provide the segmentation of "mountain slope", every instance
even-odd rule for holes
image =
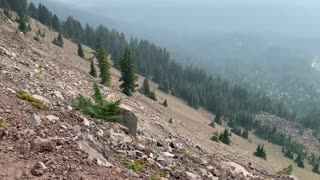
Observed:
[[[90,97],[92,84],[97,81],[88,75],[90,63],[76,55],[77,45],[65,39],[65,45],[63,49],[52,44],[52,39],[58,35],[34,20],[30,20],[33,31],[25,35],[17,33],[17,25],[6,17],[1,10],[0,19],[1,26],[0,47],[0,81],[1,85],[0,90],[0,117],[5,120],[6,125],[0,129],[0,153],[1,157],[0,168],[6,170],[0,173],[0,179],[44,179],[48,178],[83,179],[150,179],[151,175],[164,171],[169,179],[223,179],[228,178],[250,179],[281,178],[276,176],[275,172],[287,166],[277,166],[275,170],[270,164],[277,163],[277,157],[266,162],[252,156],[253,149],[245,150],[240,147],[249,143],[236,136],[231,137],[233,142],[230,147],[223,144],[212,142],[210,138],[213,132],[224,130],[219,125],[215,130],[208,125],[214,116],[203,110],[197,111],[186,105],[183,101],[156,90],[160,102],[168,98],[169,107],[167,108],[137,93],[129,98],[122,94],[118,87],[119,72],[112,68],[112,82],[110,87],[101,87],[103,94],[109,99],[115,100],[122,99],[122,107],[131,111],[138,117],[138,137],[134,140],[123,132],[124,128],[116,124],[102,122],[89,118],[83,118],[81,114],[69,107],[78,93]],[[18,98],[16,94],[20,89],[43,97],[50,101],[50,110],[37,110],[24,101]],[[127,168],[122,162],[129,159],[140,159],[146,168],[142,171],[135,172]],[[38,28],[47,35],[38,42],[33,39]],[[266,143],[267,150],[277,147]],[[254,141],[250,147],[255,147],[259,140]],[[173,124],[169,123],[169,118],[173,118]],[[34,122],[40,126],[31,126]],[[115,167],[106,167],[110,163]],[[87,52],[91,51],[86,47]]]

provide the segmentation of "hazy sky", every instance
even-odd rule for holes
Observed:
[[[148,29],[166,31],[173,33],[178,33],[182,31],[201,32],[246,32],[281,33],[289,34],[299,36],[315,36],[320,37],[320,0],[89,0],[50,0],[53,1],[58,1],[70,4],[74,7],[94,13],[98,15],[103,15],[121,23],[124,23],[136,30],[137,26]]]

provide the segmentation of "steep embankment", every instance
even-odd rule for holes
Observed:
[[[212,128],[207,125],[214,116],[203,110],[197,111],[189,107],[182,101],[172,96],[156,91],[160,102],[167,98],[169,105],[168,109],[136,92],[133,97],[127,97],[121,93],[118,87],[119,72],[112,68],[112,82],[110,87],[100,87],[107,99],[117,100],[122,98],[122,107],[133,112],[138,117],[138,134],[136,140],[126,134],[127,129],[116,124],[103,122],[86,117],[69,107],[78,93],[90,97],[92,84],[98,81],[88,75],[90,63],[76,55],[77,45],[65,39],[64,49],[51,44],[52,40],[58,33],[52,32],[38,22],[31,20],[33,31],[25,35],[17,32],[17,25],[6,17],[0,11],[0,92],[0,118],[6,123],[1,123],[0,132],[0,170],[0,179],[150,179],[152,175],[167,175],[161,179],[261,179],[272,178],[281,179],[273,174],[285,166],[278,166],[274,169],[271,165],[278,162],[277,158],[266,161],[261,160],[252,156],[254,149],[259,141],[254,139],[252,145],[236,136],[231,136],[234,143],[230,146],[213,142],[209,139],[214,131],[223,131],[222,127]],[[37,110],[27,102],[17,97],[20,89],[24,90],[47,104],[49,110]],[[128,160],[137,160],[145,167],[141,170],[133,171],[123,162]],[[32,39],[39,29],[47,35],[39,41]],[[267,144],[267,151],[275,146]],[[173,118],[173,124],[169,123],[169,118]],[[250,148],[241,148],[250,144]],[[87,47],[87,57],[90,51]]]

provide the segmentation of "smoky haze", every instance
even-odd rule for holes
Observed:
[[[218,74],[225,78],[237,83],[246,84],[265,91],[274,97],[287,99],[293,110],[307,108],[306,104],[320,104],[320,69],[315,70],[311,65],[316,60],[320,62],[320,1],[316,0],[191,0],[79,0],[31,0],[36,3],[42,2],[62,18],[72,15],[77,18],[83,23],[88,23],[95,26],[101,24],[111,29],[114,28],[125,33],[128,39],[133,36],[149,40],[162,47],[166,47],[171,53],[173,58],[184,63],[203,67],[208,72],[212,74]]]
[[[312,37],[319,37],[320,27],[319,23],[320,15],[320,2],[315,0],[307,0],[303,1],[295,0],[221,0],[134,0],[93,0],[89,1],[83,0],[51,0],[65,3],[74,8],[89,12],[93,14],[113,19],[123,26],[126,25],[136,33],[140,35],[153,34],[154,30],[158,33],[172,33],[176,34],[187,33],[236,32],[278,33],[297,36]]]

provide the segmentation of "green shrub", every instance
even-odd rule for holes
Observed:
[[[73,106],[77,109],[81,111],[83,113],[93,118],[105,120],[105,121],[116,122],[120,120],[122,112],[122,109],[118,106],[120,105],[120,101],[112,102],[114,101],[108,101],[103,98],[101,94],[100,90],[97,85],[98,84],[94,84],[94,97],[93,95],[94,102],[93,102],[89,99],[81,95],[73,102]]]
[[[214,134],[211,138],[212,141],[219,142],[219,137],[218,136]]]
[[[166,177],[166,173],[161,171],[161,172],[154,174],[150,177],[150,180],[160,180],[162,176],[163,177]]]
[[[213,120],[209,125],[214,128],[215,128],[215,122]]]
[[[260,146],[262,145],[258,145],[256,152],[252,153],[255,154],[253,155],[259,157],[265,160],[267,160],[267,156],[265,150],[264,149],[264,145]]]
[[[165,107],[168,107],[168,103],[166,99],[165,99],[163,103],[161,104]]]
[[[6,121],[5,120],[0,118],[0,128],[4,128],[6,125]]]
[[[38,109],[43,110],[47,109],[47,107],[43,102],[39,100],[34,98],[26,92],[22,90],[19,90],[18,93],[18,97],[23,100],[28,101],[30,103],[31,103],[32,106]]]
[[[123,163],[126,167],[135,171],[139,171],[145,168],[144,167],[140,162],[135,160],[133,161],[126,160],[124,161],[123,162]]]
[[[19,24],[18,29],[19,27],[19,30],[25,34],[30,31],[31,31],[31,27],[29,23],[27,22],[29,22],[29,18],[26,16],[21,16],[17,21]]]
[[[36,79],[41,80],[43,79],[41,75],[37,75],[36,78]]]
[[[40,39],[38,35],[36,37],[35,35],[33,39],[37,41],[40,41]]]
[[[59,33],[57,38],[55,37],[52,42],[54,44],[62,48],[63,48],[64,43],[63,40],[61,33]]]
[[[293,168],[291,164],[289,167],[288,165],[288,167],[283,169],[283,170],[278,172],[278,174],[284,176],[288,176],[292,174]]]
[[[169,124],[173,124],[173,119],[171,117],[169,120]]]

